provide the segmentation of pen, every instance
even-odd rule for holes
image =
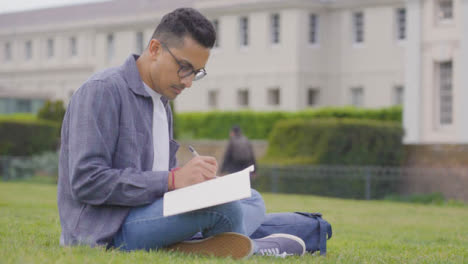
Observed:
[[[194,157],[199,156],[199,155],[195,149],[191,146],[189,144],[188,148]],[[214,178],[219,178],[219,176],[214,176]]]
[[[194,156],[199,156],[199,155],[195,149],[191,146],[189,144],[188,148],[193,155]]]

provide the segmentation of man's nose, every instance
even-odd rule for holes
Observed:
[[[192,86],[193,78],[194,80],[194,76],[193,74],[191,75],[186,77],[181,80],[181,81],[184,85],[186,88],[190,88]]]

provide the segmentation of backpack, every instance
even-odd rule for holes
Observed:
[[[282,233],[294,235],[299,237],[306,243],[306,251],[312,253],[318,250],[320,251],[320,255],[326,255],[326,241],[332,237],[332,229],[330,224],[326,220],[322,219],[322,214],[318,213],[312,213],[296,212],[294,213],[272,213],[266,215],[266,219],[262,224],[250,237],[253,239],[262,238],[269,235],[277,233]]]

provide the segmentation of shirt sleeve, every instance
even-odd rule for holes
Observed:
[[[151,203],[167,191],[168,172],[141,171],[133,168],[117,169],[112,167],[113,155],[116,148],[119,132],[120,100],[117,93],[111,91],[113,83],[95,80],[86,82],[75,94],[67,110],[66,118],[68,118],[68,163],[70,184],[73,196],[81,202],[94,205],[138,206]]]

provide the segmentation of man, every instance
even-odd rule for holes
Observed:
[[[209,21],[194,9],[182,8],[165,15],[156,29],[148,46],[141,56],[131,55],[122,66],[108,69],[94,75],[79,88],[72,97],[63,122],[61,138],[62,142],[59,165],[58,203],[62,232],[60,240],[62,245],[86,244],[93,246],[99,245],[127,250],[170,248],[187,252],[244,258],[254,253],[302,254],[301,241],[287,236],[276,236],[253,241],[246,236],[254,232],[263,219],[265,212],[264,204],[259,194],[253,190],[252,198],[168,217],[162,215],[164,193],[215,178],[218,167],[215,158],[203,156],[195,157],[182,167],[177,170],[175,155],[179,146],[173,139],[172,114],[167,101],[174,99],[186,88],[191,87],[192,82],[206,76],[204,68],[215,40],[214,28]],[[184,242],[200,232],[204,239]]]
[[[247,138],[243,135],[241,130],[239,126],[236,125],[231,128],[230,135],[230,139],[226,150],[224,156],[223,163],[221,167],[221,172],[232,173],[243,169],[251,165],[256,165],[255,155],[251,144]]]

